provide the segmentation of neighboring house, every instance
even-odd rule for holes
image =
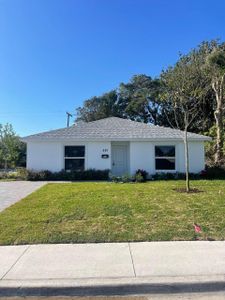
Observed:
[[[81,171],[85,169],[110,169],[113,175],[133,174],[138,169],[145,169],[150,175],[159,172],[185,172],[184,145],[183,139],[184,133],[179,130],[142,123],[115,117],[111,117],[91,122],[79,122],[69,127],[28,136],[23,138],[23,141],[27,143],[27,169],[42,170],[59,171],[63,169]],[[205,168],[204,146],[204,142],[211,139],[205,136],[192,133],[188,133],[189,149],[190,172],[195,173],[199,172]]]

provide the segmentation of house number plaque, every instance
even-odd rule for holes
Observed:
[[[104,159],[105,159],[109,158],[109,154],[106,153],[108,153],[108,149],[106,148],[105,148],[101,151],[104,153],[100,156]]]

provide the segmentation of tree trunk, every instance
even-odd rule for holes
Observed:
[[[216,122],[216,134],[217,134],[216,138],[216,142],[215,151],[216,149],[215,156],[215,164],[218,165],[220,164],[223,156],[223,141],[224,143],[223,134],[223,114],[222,105],[222,101],[217,93],[216,97],[217,101],[217,108],[214,114]]]
[[[188,146],[187,131],[187,127],[185,126],[184,134],[184,138],[185,154],[185,165],[186,181],[186,192],[188,193],[190,190],[189,172],[189,151]]]
[[[223,88],[224,82],[224,74],[219,82],[219,80],[212,82],[212,89],[214,90],[216,99],[216,109],[214,113],[216,124],[216,134],[217,134],[216,138],[215,153],[215,157],[214,161],[216,165],[220,165],[221,162],[223,157],[223,147],[224,139],[223,135],[224,131],[223,118],[223,98],[224,90],[223,92],[224,86]]]
[[[8,159],[5,159],[4,162],[4,168],[6,172],[8,167],[7,160]]]

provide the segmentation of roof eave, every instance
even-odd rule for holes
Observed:
[[[116,141],[149,141],[153,142],[168,141],[183,141],[183,138],[179,137],[151,138],[57,138],[41,138],[34,137],[32,138],[22,138],[20,139],[21,141],[26,143],[33,142],[79,142],[100,141],[98,142],[105,141],[109,141],[107,142]],[[211,137],[204,136],[202,137],[194,137],[188,138],[188,141],[199,141],[203,142],[212,141]]]

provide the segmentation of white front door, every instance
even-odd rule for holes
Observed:
[[[119,176],[124,175],[128,173],[128,157],[127,152],[128,148],[127,145],[112,145],[112,165],[111,170],[113,175],[115,176]]]

